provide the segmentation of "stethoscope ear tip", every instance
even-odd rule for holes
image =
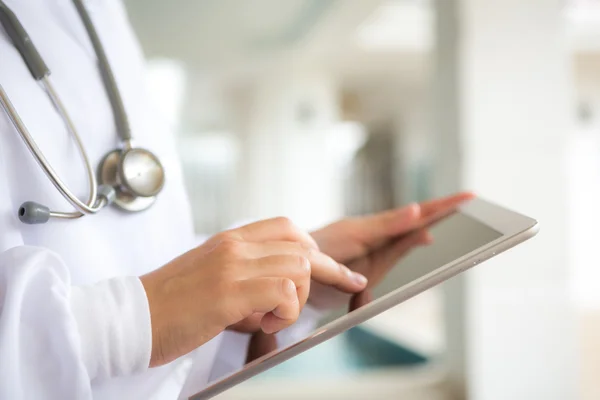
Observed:
[[[50,216],[50,212],[49,208],[38,203],[30,201],[26,201],[19,208],[18,212],[18,216],[21,222],[28,224],[40,224],[45,223],[49,220]]]
[[[22,203],[18,210],[18,217],[21,222],[27,224],[42,224],[47,222],[52,217],[63,217],[64,219],[63,213],[54,213],[47,207],[41,204],[31,201],[27,201]],[[109,185],[100,185],[98,188],[98,199],[100,200],[95,207],[97,207],[96,211],[112,203],[116,196],[114,188]]]

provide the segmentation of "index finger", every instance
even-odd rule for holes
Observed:
[[[305,257],[310,262],[311,272],[311,277],[317,282],[330,286],[334,286],[341,291],[349,293],[354,293],[364,289],[367,283],[367,278],[362,275],[352,271],[329,256],[317,250],[304,248],[294,243],[284,242],[268,242],[264,243],[253,243],[246,245],[247,250],[250,256],[259,258],[277,255],[299,255]],[[260,271],[264,274],[264,268]],[[279,270],[283,271],[280,266]]]
[[[286,241],[299,242],[305,244],[308,248],[318,249],[318,245],[309,233],[299,229],[290,219],[283,217],[278,217],[249,224],[233,230],[229,232],[240,237],[241,240],[252,242],[279,241]]]
[[[419,204],[412,204],[399,208],[382,212],[375,214],[356,218],[352,221],[359,227],[356,234],[359,235],[361,242],[370,244],[372,246],[387,241],[391,237],[402,235],[414,229],[418,224],[422,216],[422,211]]]

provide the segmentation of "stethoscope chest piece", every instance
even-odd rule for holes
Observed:
[[[164,168],[156,156],[148,150],[137,148],[131,148],[122,150],[118,149],[107,154],[99,165],[98,172],[98,183],[112,186],[116,192],[116,197],[113,204],[124,210],[132,212],[142,211],[150,207],[155,202],[157,194],[162,190],[165,180]]]

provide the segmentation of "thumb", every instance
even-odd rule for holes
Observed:
[[[372,302],[373,298],[372,294],[370,290],[365,290],[357,294],[353,295],[350,301],[348,312],[351,312],[364,306]]]
[[[277,340],[275,334],[267,334],[260,330],[252,334],[249,344],[247,356],[246,363],[248,363],[269,353],[277,349]]]
[[[374,245],[385,242],[394,237],[402,235],[414,229],[420,221],[422,213],[420,205],[416,203],[404,207],[364,217],[358,218],[357,222],[361,227],[356,231],[360,234],[362,242],[368,245]]]

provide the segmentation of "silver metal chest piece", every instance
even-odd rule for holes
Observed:
[[[124,210],[132,212],[142,211],[150,207],[156,201],[156,195],[163,189],[165,178],[163,166],[155,155],[148,150],[136,148],[121,150],[115,150],[107,154],[101,162],[98,171],[98,179],[100,184],[106,184],[115,188],[116,196],[113,204]]]

